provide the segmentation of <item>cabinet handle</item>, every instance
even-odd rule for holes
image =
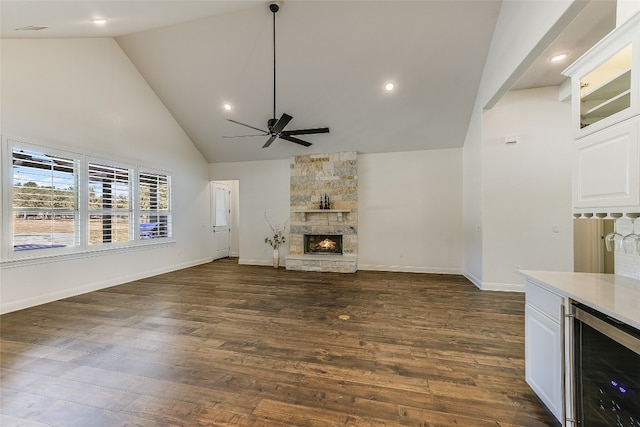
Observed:
[[[562,319],[561,332],[563,344],[562,358],[563,386],[563,417],[565,421],[565,426],[576,426],[576,420],[572,416],[571,418],[567,417],[567,396],[569,396],[569,400],[574,407],[574,399],[573,395],[575,375],[574,359],[574,344],[573,327],[571,323],[567,326],[566,323],[566,319],[572,320],[576,316],[571,312],[566,315],[566,308],[564,304],[562,304],[561,309]],[[566,338],[565,327],[570,328],[569,345],[569,352],[568,357],[570,361],[568,368],[570,383],[567,390],[566,375],[566,360],[567,358],[565,353],[566,345]],[[574,415],[575,407],[571,414]]]

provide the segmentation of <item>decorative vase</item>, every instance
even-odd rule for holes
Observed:
[[[280,258],[279,249],[277,248],[275,248],[273,254],[273,267],[277,269],[278,267],[279,269]]]

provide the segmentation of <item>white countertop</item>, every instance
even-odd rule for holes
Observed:
[[[611,317],[640,329],[640,280],[633,279],[622,276],[609,274],[581,273],[548,271],[518,270],[524,276],[534,280],[551,291],[591,307]]]

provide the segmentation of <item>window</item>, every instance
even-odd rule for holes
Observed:
[[[74,247],[78,245],[78,214],[77,181],[78,161],[70,157],[57,155],[53,153],[19,148],[12,148],[12,243],[14,251]]]
[[[2,176],[4,192],[2,221],[4,229],[11,231],[3,234],[3,257],[12,259],[29,258],[74,252],[90,251],[149,244],[172,237],[171,188],[171,174],[164,171],[144,170],[137,166],[114,161],[98,160],[85,155],[39,146],[3,138],[3,158],[11,162],[11,168],[7,167]]]
[[[88,163],[88,208],[89,212],[88,231],[89,236],[88,241],[89,245],[127,242],[133,240],[132,228],[133,222],[132,200],[131,202],[132,187],[131,178],[133,174],[133,170],[127,168],[95,163]]]
[[[170,186],[170,176],[165,174],[148,172],[141,172],[139,175],[139,207],[140,215],[139,219],[140,233],[139,232],[140,239],[145,239],[161,237],[171,237]]]
[[[215,188],[215,226],[227,226],[228,214],[228,198],[227,200],[228,190],[225,188]]]

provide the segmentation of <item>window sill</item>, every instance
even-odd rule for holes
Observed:
[[[83,259],[111,254],[134,252],[155,248],[170,246],[176,243],[176,239],[171,238],[165,239],[146,239],[131,245],[103,248],[89,249],[79,252],[53,253],[42,255],[25,254],[25,256],[11,258],[3,260],[0,264],[0,268],[13,268],[44,264],[62,261],[69,261]],[[41,249],[37,249],[36,252]]]

